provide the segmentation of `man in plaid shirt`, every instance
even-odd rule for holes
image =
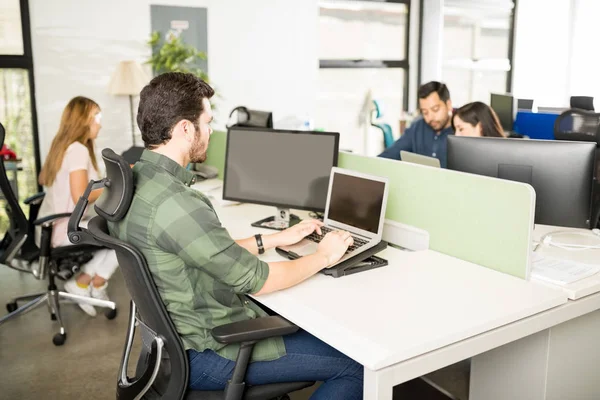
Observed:
[[[109,225],[111,234],[135,246],[144,254],[162,298],[188,353],[190,365],[190,387],[197,390],[221,390],[231,376],[239,345],[220,345],[211,336],[211,329],[222,324],[265,316],[265,312],[248,298],[246,294],[260,295],[287,288],[299,283],[340,259],[353,241],[349,233],[340,231],[327,234],[321,242],[316,253],[297,260],[267,263],[260,260],[256,254],[270,248],[296,243],[314,231],[320,232],[321,222],[313,220],[303,222],[278,233],[237,240],[232,239],[220,222],[211,203],[202,193],[190,188],[194,181],[194,175],[184,168],[187,164],[205,161],[213,117],[209,100],[215,92],[208,84],[191,74],[167,73],[156,77],[141,91],[137,119],[146,148],[133,170],[136,189],[131,206],[124,220]],[[291,381],[325,381],[314,394],[314,399],[362,399],[363,367],[313,336],[301,330],[294,334],[260,341],[255,346],[246,377],[249,385]]]

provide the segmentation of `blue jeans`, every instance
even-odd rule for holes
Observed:
[[[341,399],[346,400],[363,399],[363,367],[359,364],[320,340],[301,329],[297,332],[283,337],[286,349],[286,355],[274,361],[254,362],[250,363],[246,375],[246,384],[251,385],[256,385],[281,382],[300,381],[320,381],[324,382],[310,399]],[[188,350],[190,369],[189,387],[196,390],[223,390],[227,381],[232,375],[235,363],[218,355],[210,350],[199,352],[192,350]]]

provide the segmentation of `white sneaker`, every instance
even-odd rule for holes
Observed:
[[[95,287],[91,284],[90,283],[91,291],[91,297],[102,300],[110,301],[110,300],[107,294],[107,290],[108,282],[104,282],[106,283],[103,286],[99,287]]]
[[[71,279],[66,281],[64,285],[64,290],[71,294],[83,296],[87,297],[91,297],[90,292],[90,285],[85,289],[78,286],[75,279]],[[84,303],[77,302],[80,308],[89,315],[93,317],[97,315],[96,309],[92,305]]]

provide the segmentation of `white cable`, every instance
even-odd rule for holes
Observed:
[[[587,232],[575,231],[559,231],[551,232],[543,236],[537,244],[535,251],[540,244],[542,244],[550,246],[554,246],[561,249],[571,251],[578,251],[585,250],[600,249],[600,244],[595,246],[593,245],[584,245],[567,243],[555,242],[552,239],[553,236],[562,234],[566,234],[582,236],[595,239],[600,237],[600,229],[595,229],[591,231],[592,235],[588,234]]]

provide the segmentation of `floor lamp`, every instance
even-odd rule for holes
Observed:
[[[135,125],[134,120],[133,97],[138,95],[142,89],[149,81],[149,77],[138,62],[134,61],[121,61],[118,65],[110,80],[108,88],[108,93],[115,95],[129,95],[131,122],[132,146],[136,146],[135,139]]]

